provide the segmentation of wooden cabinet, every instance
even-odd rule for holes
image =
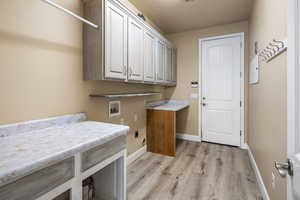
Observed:
[[[84,17],[96,23],[100,26],[98,30],[94,29],[87,25],[84,25],[83,32],[83,50],[84,78],[87,80],[111,80],[123,82],[126,81],[155,84],[170,85],[176,83],[175,75],[173,61],[175,54],[173,56],[173,47],[169,41],[153,28],[146,23],[124,6],[120,1],[114,0],[84,0],[83,5]]]
[[[144,33],[144,81],[147,82],[154,82],[155,80],[155,51],[156,53],[155,44],[155,37],[151,32],[146,30]]]
[[[129,19],[128,28],[128,80],[141,81],[143,80],[144,62],[143,64],[144,51],[143,38],[144,34],[144,30],[142,25],[135,20],[130,17]]]
[[[126,79],[127,77],[127,23],[128,17],[126,13],[119,8],[107,1],[106,4],[105,27],[105,78],[120,79]]]
[[[162,40],[157,40],[156,46],[157,50],[156,51],[156,61],[157,59],[156,66],[156,82],[164,82],[164,75],[165,59],[165,45]]]
[[[147,151],[150,152],[166,155],[175,157],[176,153],[176,112],[174,111],[158,110],[147,110]]]

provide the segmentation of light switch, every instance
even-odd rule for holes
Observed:
[[[198,99],[198,93],[191,93],[190,98],[193,99]]]
[[[138,120],[138,115],[136,114],[134,114],[134,122],[137,122]]]

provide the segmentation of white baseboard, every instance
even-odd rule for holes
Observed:
[[[131,164],[133,162],[143,155],[143,154],[147,152],[147,145],[143,146],[143,147],[139,149],[135,152],[131,154],[127,157],[127,165]]]
[[[255,172],[256,178],[258,182],[260,190],[264,200],[270,200],[270,198],[268,194],[267,190],[264,183],[260,172],[253,155],[251,150],[249,146],[246,144],[244,145],[247,147],[250,160],[250,161]]]
[[[183,134],[177,133],[176,136],[176,138],[189,141],[200,142],[202,141],[200,136],[198,136],[187,134]]]

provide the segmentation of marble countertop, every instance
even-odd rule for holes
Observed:
[[[0,186],[7,184],[43,168],[58,162],[79,153],[109,141],[121,135],[127,134],[129,127],[120,125],[116,125],[105,123],[89,121],[85,121],[85,114],[78,114],[60,117],[15,124],[0,126]]]
[[[190,105],[188,101],[182,100],[162,100],[160,101],[147,102],[146,104],[146,107],[147,109],[160,110],[174,111],[178,111],[190,106],[188,105]]]

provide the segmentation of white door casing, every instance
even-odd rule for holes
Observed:
[[[299,41],[300,33],[300,28],[299,24],[300,20],[300,4],[299,0],[289,0],[288,3],[289,4],[288,9],[288,51],[287,84],[287,93],[288,91],[287,99],[288,121],[287,119],[288,129],[288,157],[291,161],[293,166],[293,175],[287,177],[287,200],[300,200],[300,133],[300,126],[299,128],[300,120],[300,72],[299,67],[300,45]]]
[[[142,81],[143,79],[143,73],[144,65],[143,61],[144,57],[144,40],[143,42],[144,35],[144,31],[143,26],[131,18],[129,18],[128,23],[128,80]]]
[[[201,41],[202,63],[202,140],[217,143],[237,146],[241,146],[241,101],[241,78],[242,54],[243,48],[242,41],[242,37],[238,35],[236,36],[232,35],[227,37],[203,40]]]
[[[106,48],[105,55],[105,78],[120,79],[127,79],[127,29],[128,25],[127,23],[128,19],[127,15],[124,11],[107,1],[106,3],[105,26],[106,24],[105,35],[105,44]]]
[[[145,30],[144,35],[144,81],[149,82],[153,82],[155,79],[155,36],[151,33],[149,31]]]

